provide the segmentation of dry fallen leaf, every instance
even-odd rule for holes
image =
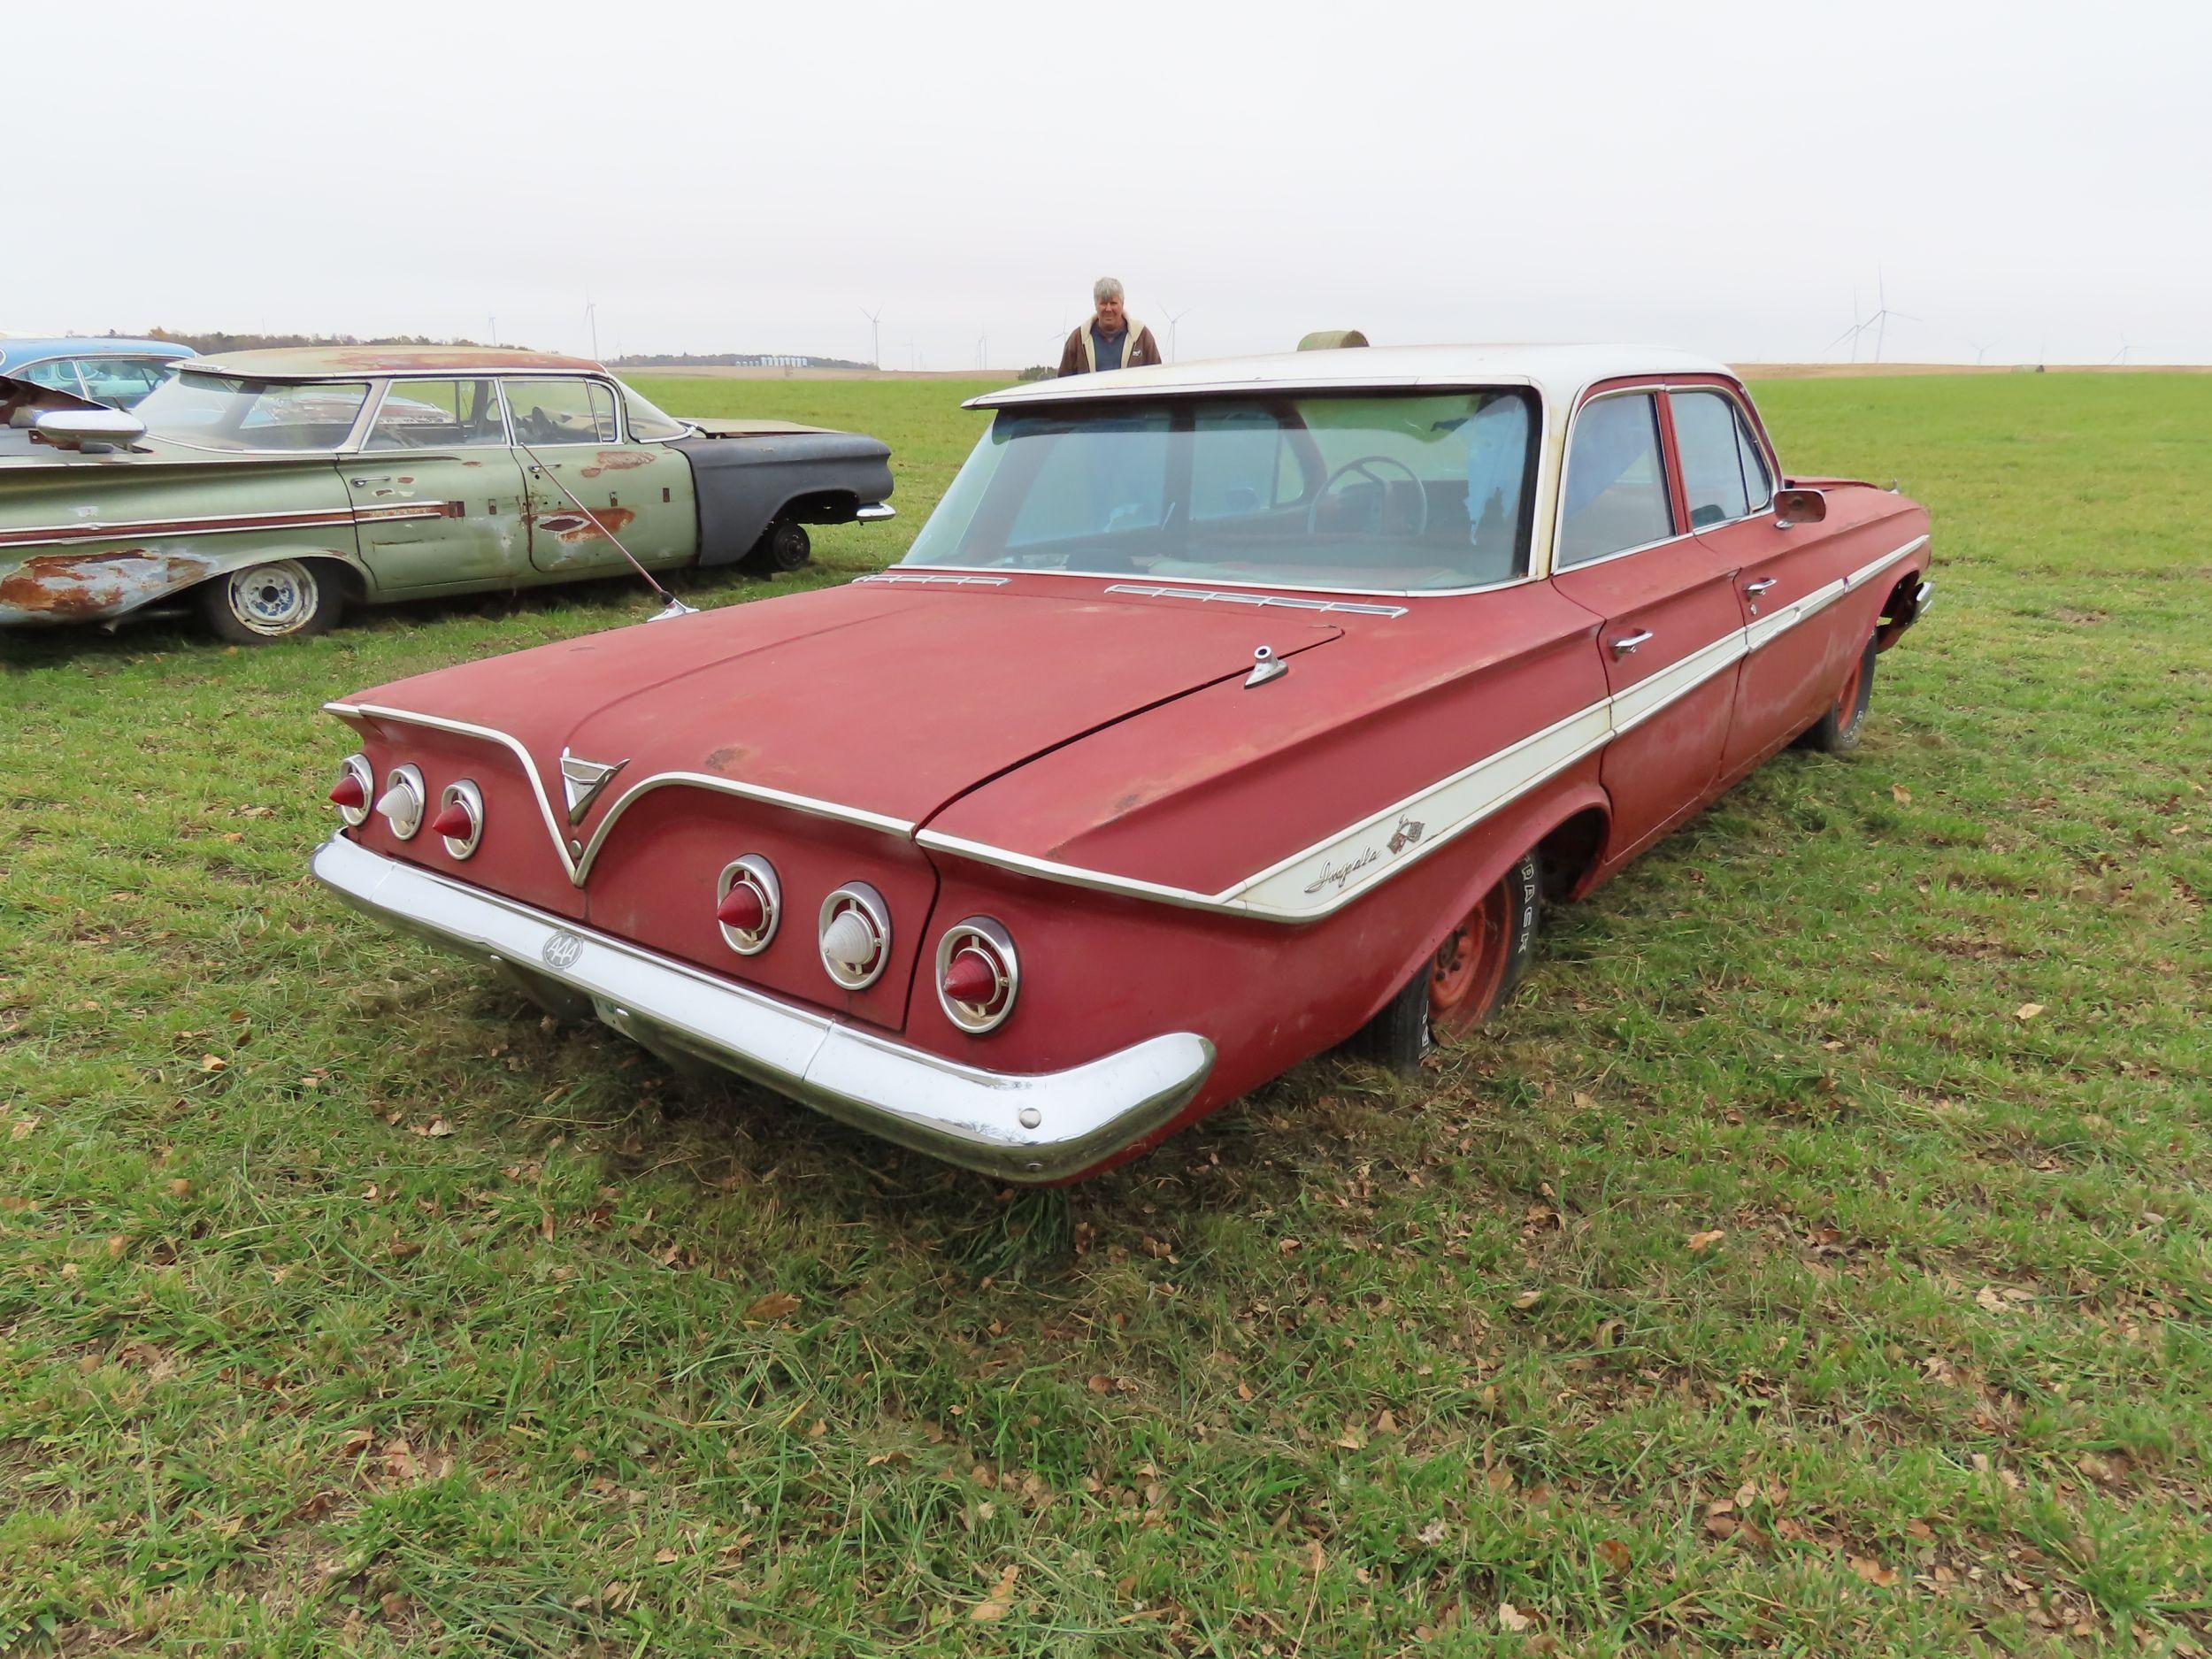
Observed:
[[[1417,1541],[1425,1546],[1432,1547],[1441,1542],[1448,1535],[1449,1528],[1448,1524],[1441,1517],[1419,1529],[1416,1535]]]
[[[1614,1539],[1602,1539],[1596,1543],[1595,1549],[1601,1562],[1607,1571],[1616,1573],[1625,1572],[1631,1564],[1631,1555],[1625,1546]]]
[[[1687,1238],[1687,1248],[1694,1252],[1701,1252],[1707,1249],[1725,1237],[1725,1229],[1714,1229],[1693,1233]]]
[[[189,1197],[193,1190],[193,1186],[190,1180],[179,1178],[167,1182],[167,1189],[171,1195],[179,1198]]]
[[[11,1140],[18,1141],[27,1139],[37,1127],[40,1120],[35,1115],[17,1119],[12,1123]]]
[[[799,1308],[802,1302],[796,1295],[787,1292],[776,1291],[765,1294],[755,1301],[747,1310],[747,1317],[754,1319],[771,1320],[782,1318]]]
[[[1302,1555],[1309,1574],[1318,1577],[1325,1568],[1327,1557],[1323,1546],[1317,1539],[1310,1540]]]
[[[207,1072],[215,1072],[227,1069],[228,1062],[221,1057],[211,1054],[204,1055],[201,1064],[201,1071]]]
[[[1514,1298],[1510,1305],[1516,1311],[1526,1311],[1535,1307],[1541,1300],[1545,1293],[1540,1289],[1533,1289],[1520,1294]]]
[[[1517,1609],[1510,1602],[1501,1601],[1497,1610],[1499,1624],[1507,1630],[1517,1632],[1526,1631],[1533,1622],[1532,1618]]]
[[[1896,1585],[1900,1577],[1898,1571],[1870,1558],[1853,1556],[1848,1559],[1851,1570],[1866,1583],[1880,1587],[1887,1587]]]
[[[2020,1006],[2015,1012],[2015,1018],[2024,1023],[2032,1019],[2045,1011],[2045,1005],[2034,1002],[2027,1002]]]
[[[443,1138],[452,1135],[455,1132],[453,1126],[442,1118],[436,1118],[425,1124],[412,1126],[411,1132],[419,1137],[431,1138]]]
[[[1891,794],[1894,802],[1901,805],[1910,804],[1912,798],[1910,792],[1901,786],[1893,784],[1891,787]]]

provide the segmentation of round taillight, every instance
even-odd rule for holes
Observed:
[[[1002,925],[989,918],[975,917],[951,926],[941,939],[936,956],[938,995],[947,1016],[962,1030],[979,1035],[995,1029],[1010,1016],[1019,987],[1018,959],[1011,937]]]
[[[375,810],[385,818],[393,835],[400,841],[411,840],[421,829],[426,800],[426,787],[421,772],[411,764],[395,769],[388,775],[386,789],[375,804]]]
[[[877,889],[864,882],[852,882],[833,892],[824,902],[819,913],[819,952],[826,969],[837,984],[849,990],[863,989],[877,981],[890,961],[891,924],[887,904]]]
[[[340,777],[327,796],[338,809],[342,820],[349,826],[359,826],[369,815],[374,783],[373,772],[365,757],[358,753],[348,757],[342,765]]]
[[[733,862],[721,872],[718,887],[717,920],[725,941],[738,955],[753,956],[765,949],[775,934],[780,918],[780,887],[774,867],[764,856],[748,854]]]
[[[441,837],[449,854],[457,859],[467,859],[478,848],[484,824],[484,807],[480,791],[472,782],[465,780],[448,786],[442,793],[441,811],[431,826],[432,832]]]

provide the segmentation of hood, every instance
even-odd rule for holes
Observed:
[[[664,772],[701,772],[918,826],[964,791],[1059,746],[1202,687],[1250,672],[1259,645],[1286,657],[1338,637],[1340,629],[1318,620],[1239,608],[1173,608],[1100,596],[1010,592],[983,586],[864,580],[844,588],[640,625],[402,680],[349,699],[486,726],[518,740],[532,757],[551,800],[562,799],[557,762],[565,748],[581,759],[623,765],[622,789]]]

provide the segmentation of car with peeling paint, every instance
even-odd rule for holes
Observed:
[[[1317,1052],[1349,1041],[1400,1069],[1498,1011],[1531,958],[1545,906],[1586,894],[1780,749],[1850,750],[1869,708],[1878,660],[1930,605],[1928,513],[1895,492],[1842,478],[1786,478],[1747,388],[1721,363],[1642,347],[1340,349],[1136,369],[1018,387],[976,399],[994,420],[901,564],[843,587],[636,626],[403,680],[328,705],[354,739],[330,795],[342,822],[311,864],[342,901],[481,964],[556,1012],[598,1018],[680,1066],[718,1066],[899,1141],[1013,1181],[1067,1180],[1125,1159]]]
[[[0,376],[19,379],[110,407],[130,409],[168,378],[178,364],[196,355],[192,348],[173,342],[114,336],[0,337]]]
[[[891,518],[888,447],[868,436],[772,421],[681,421],[665,414],[592,361],[551,354],[481,348],[324,347],[250,350],[190,359],[126,413],[33,380],[0,378],[0,625],[111,621],[151,610],[189,605],[219,637],[248,644],[322,632],[349,606],[538,585],[691,565],[792,571],[810,557],[808,526]]]

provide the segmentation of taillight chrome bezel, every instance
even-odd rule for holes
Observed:
[[[744,884],[758,897],[764,917],[758,929],[751,932],[733,927],[717,917],[717,925],[726,943],[738,955],[748,956],[757,955],[771,944],[780,926],[781,909],[780,879],[772,864],[762,856],[748,854],[732,862],[720,872],[716,895],[717,911],[733,887]]]
[[[998,1029],[1012,1013],[1020,984],[1018,954],[1009,932],[991,917],[971,917],[947,929],[936,949],[934,981],[941,1007],[955,1025],[971,1034],[981,1035]],[[972,950],[993,968],[1000,987],[989,1002],[979,1005],[959,1002],[947,994],[944,983],[954,959],[964,950]]]
[[[365,754],[356,753],[345,758],[341,767],[342,777],[352,779],[360,787],[363,802],[357,808],[339,805],[337,809],[344,824],[349,827],[358,827],[365,822],[374,808],[377,793],[373,772]]]
[[[422,828],[427,802],[426,787],[421,770],[411,764],[397,766],[388,775],[385,790],[375,803],[376,810],[383,816],[392,834],[401,841],[411,841]],[[396,810],[392,804],[395,794],[404,798]]]
[[[847,991],[867,989],[881,977],[891,959],[892,927],[888,907],[879,892],[866,882],[853,881],[838,887],[824,900],[818,915],[818,953],[832,980]],[[867,930],[875,948],[860,968],[850,967],[829,953],[828,936],[832,925],[847,913],[855,916]]]
[[[472,781],[464,780],[447,786],[441,795],[441,813],[457,802],[465,808],[470,818],[471,829],[467,837],[443,836],[442,841],[448,854],[457,860],[465,860],[476,852],[482,835],[485,821],[484,802],[480,788]]]

